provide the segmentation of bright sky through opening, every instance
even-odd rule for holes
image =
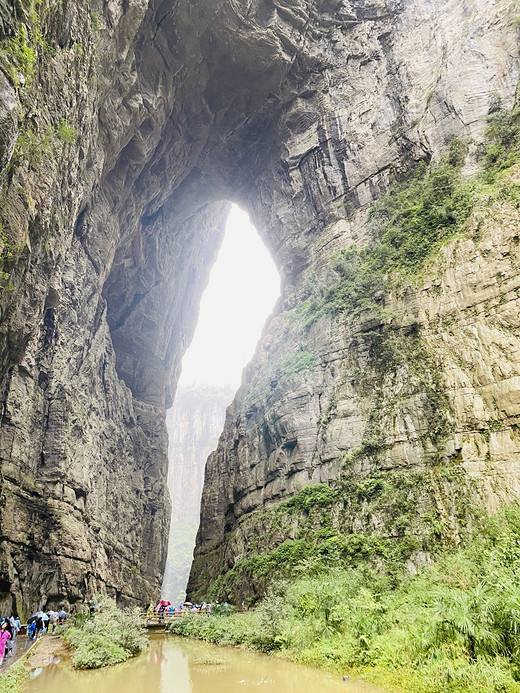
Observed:
[[[280,293],[280,279],[273,260],[245,212],[233,205],[228,219],[224,240],[216,262],[211,272],[209,282],[201,301],[199,317],[193,341],[183,358],[180,385],[205,384],[237,388],[240,384],[242,371],[252,357],[263,327]]]

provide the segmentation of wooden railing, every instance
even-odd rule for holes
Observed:
[[[186,616],[188,614],[180,612],[182,613],[165,614],[160,616],[156,614],[150,616],[144,613],[141,617],[147,627],[157,627],[165,625],[179,618]]]

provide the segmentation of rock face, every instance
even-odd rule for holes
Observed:
[[[176,603],[184,602],[200,515],[200,505],[206,460],[210,452],[216,448],[224,423],[226,407],[234,397],[231,389],[200,385],[178,388],[173,407],[167,411],[166,421],[169,441],[168,448],[169,467],[168,478],[168,486],[172,503],[172,510],[167,559],[162,588],[162,596]]]
[[[481,137],[492,95],[499,91],[506,106],[512,105],[519,70],[514,8],[483,0],[424,2],[420,0],[253,0],[245,4],[222,0],[160,0],[96,3],[43,0],[0,9],[0,162],[2,166],[0,332],[0,457],[1,489],[0,608],[26,609],[78,601],[105,590],[123,602],[147,602],[159,593],[168,531],[165,410],[171,403],[182,354],[192,337],[197,305],[220,242],[228,199],[247,208],[275,257],[285,283],[283,311],[291,310],[319,284],[332,252],[366,240],[365,210],[412,162],[438,157],[452,136]],[[357,393],[346,377],[349,367],[365,368],[368,349],[341,320],[324,317],[306,334],[296,326],[287,331],[283,313],[273,320],[228,420],[225,435],[208,468],[193,586],[201,590],[238,555],[224,536],[246,514],[291,495],[301,485],[337,477],[342,455],[359,447],[370,418],[371,398]],[[504,453],[504,431],[489,432],[490,456],[508,484],[492,473],[483,448],[462,432],[508,416],[515,410],[515,358],[497,368],[491,355],[516,346],[498,333],[488,310],[479,318],[477,297],[499,305],[513,276],[514,256],[494,257],[508,246],[492,240],[490,218],[487,255],[468,246],[446,250],[467,269],[464,275],[442,274],[430,293],[424,289],[391,297],[403,328],[424,318],[426,345],[438,347],[432,311],[456,316],[457,330],[467,329],[475,350],[474,381],[456,359],[463,333],[442,344],[449,368],[444,385],[453,391],[453,452],[464,456],[464,473],[486,480],[485,503],[513,495],[518,480],[514,439]],[[406,400],[389,433],[387,465],[423,465],[421,396],[411,375],[403,368],[391,383],[372,377]],[[280,378],[279,368],[295,350],[313,355],[292,375]],[[507,279],[496,283],[496,259]],[[473,316],[467,324],[458,320],[465,310]],[[326,414],[326,428],[316,423]]]
[[[280,176],[262,180],[264,197],[276,201],[270,209],[256,207],[261,228],[296,229],[291,246],[292,263],[282,312],[270,324],[228,416],[219,447],[208,460],[199,532],[188,592],[195,601],[209,596],[241,602],[262,593],[265,584],[246,563],[256,555],[267,554],[287,540],[315,542],[320,530],[331,535],[412,539],[406,557],[412,571],[428,560],[433,541],[457,544],[477,514],[519,500],[518,378],[517,265],[515,204],[485,198],[469,222],[469,238],[449,243],[423,277],[379,298],[387,319],[369,312],[353,315],[328,311],[309,326],[299,307],[326,292],[332,252],[369,241],[369,229],[362,209],[377,197],[408,160],[438,155],[453,134],[481,138],[487,105],[479,116],[479,98],[490,101],[496,88],[512,104],[517,76],[516,60],[510,63],[501,50],[508,43],[510,20],[497,16],[491,6],[448,3],[440,11],[425,3],[403,3],[386,14],[382,30],[374,4],[363,22],[350,27],[348,42],[334,41],[324,87],[310,101],[324,108],[319,119],[308,101],[295,103],[293,119],[288,111]],[[328,517],[330,528],[315,523],[309,532],[309,514],[275,512],[280,503],[310,484],[332,484],[340,490]],[[492,78],[488,71],[491,65],[502,65]],[[500,72],[502,86],[489,88]]]

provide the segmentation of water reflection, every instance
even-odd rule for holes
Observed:
[[[63,662],[45,667],[42,673],[27,684],[26,693],[54,693],[58,690],[73,693],[169,693],[243,693],[254,690],[266,693],[377,693],[382,690],[361,682],[343,682],[340,677],[243,650],[230,649],[158,635],[151,637],[151,645],[144,655],[118,666],[94,671],[74,671],[68,662]]]
[[[188,658],[184,654],[180,647],[171,647],[171,640],[163,636],[160,640],[152,641],[150,651],[151,656],[155,659],[155,649],[157,646],[157,662],[160,666],[161,679],[160,688],[156,689],[162,693],[171,693],[173,689],[171,684],[175,682],[175,690],[179,693],[192,693],[193,689],[190,677],[190,670]]]

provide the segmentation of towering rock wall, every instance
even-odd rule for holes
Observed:
[[[332,252],[368,240],[363,218],[368,205],[415,161],[438,157],[453,135],[481,137],[492,94],[500,91],[507,107],[513,103],[518,67],[514,6],[476,0],[435,3],[416,0],[252,0],[155,0],[96,2],[27,1],[0,8],[1,111],[0,124],[2,288],[0,292],[0,457],[1,489],[0,606],[26,608],[78,601],[102,589],[124,601],[147,602],[158,593],[165,557],[168,517],[164,412],[171,402],[183,351],[191,339],[198,302],[221,237],[227,199],[244,204],[274,254],[285,282],[284,311],[292,310],[323,284]],[[201,588],[240,555],[240,545],[226,547],[226,534],[246,514],[291,495],[301,484],[336,478],[342,455],[360,446],[374,399],[351,391],[343,376],[351,367],[371,372],[366,346],[342,320],[323,317],[306,333],[295,324],[286,332],[282,315],[275,317],[228,421],[222,444],[208,468],[195,578]],[[388,298],[403,327],[425,315],[430,299],[451,310],[455,300],[470,300],[467,288],[457,289],[450,276],[450,292],[406,294]],[[398,375],[409,392],[410,417],[398,429],[402,464],[422,464],[422,446],[414,442],[422,421],[415,379],[402,368]],[[474,330],[483,354],[490,354],[485,329],[479,321]],[[481,387],[501,383],[503,378],[490,367]],[[474,276],[495,276],[486,255]],[[460,425],[467,413],[463,406],[455,419]],[[326,428],[316,423],[326,415]]]
[[[515,195],[485,193],[465,226],[464,238],[446,243],[412,279],[409,266],[376,288],[356,267],[367,257],[352,250],[335,257],[334,252],[378,243],[377,218],[367,219],[366,209],[386,190],[388,182],[415,159],[439,161],[453,136],[480,143],[490,107],[499,92],[508,108],[513,106],[518,72],[512,16],[488,3],[411,3],[357,6],[348,29],[333,22],[326,43],[327,65],[309,98],[296,100],[283,115],[282,163],[275,177],[260,177],[262,199],[282,201],[269,207],[254,203],[260,228],[296,230],[290,245],[291,269],[282,312],[270,323],[229,414],[219,448],[208,460],[199,532],[188,592],[195,600],[209,596],[242,601],[262,593],[269,567],[317,555],[309,546],[318,543],[323,554],[338,552],[347,560],[372,560],[376,565],[392,550],[387,541],[398,543],[401,558],[412,570],[427,561],[438,543],[457,544],[479,514],[519,499],[518,376],[518,294]],[[332,488],[325,504],[316,486],[316,499],[301,490],[321,482]],[[469,176],[477,165],[470,151],[463,174]],[[516,172],[507,185],[516,186]],[[285,504],[294,495],[302,501]]]
[[[0,604],[20,611],[82,600],[104,589],[121,600],[147,603],[159,593],[168,533],[167,465],[164,411],[171,403],[182,354],[191,339],[200,297],[221,238],[228,199],[247,199],[247,193],[277,140],[271,136],[287,74],[293,67],[300,38],[299,25],[281,35],[265,26],[269,14],[257,7],[249,19],[236,3],[216,2],[34,2],[2,7],[1,44],[2,287],[0,332],[2,527],[0,566]]]

